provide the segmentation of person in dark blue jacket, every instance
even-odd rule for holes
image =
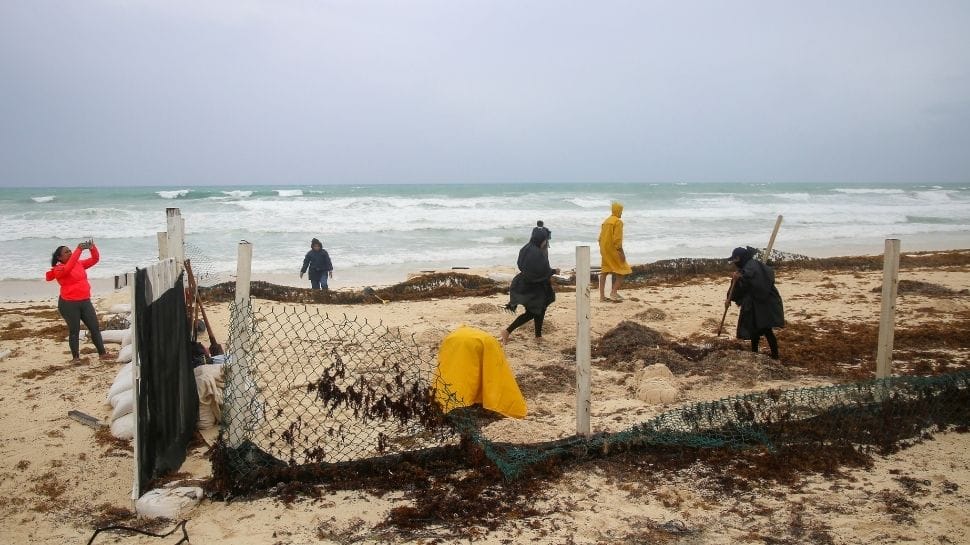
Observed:
[[[309,277],[312,289],[328,290],[328,277],[332,279],[333,275],[333,267],[328,252],[322,248],[322,244],[317,238],[313,238],[311,242],[311,249],[305,256],[300,274],[300,278],[309,271]]]

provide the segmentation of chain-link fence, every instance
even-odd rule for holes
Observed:
[[[435,383],[435,357],[398,329],[342,315],[335,316],[305,306],[233,304],[225,382],[222,439],[228,448],[226,461],[237,478],[258,478],[272,480],[271,473],[281,467],[344,463],[457,443],[456,422],[459,428],[466,425],[459,415],[471,415],[467,410],[450,411],[460,405],[446,384]]]
[[[930,377],[900,377],[825,387],[776,390],[684,405],[623,431],[533,444],[511,444],[486,439],[481,429],[490,414],[480,409],[454,409],[462,404],[444,383],[436,382],[436,357],[399,330],[342,315],[333,316],[312,307],[276,304],[256,305],[232,305],[230,363],[227,367],[222,441],[212,465],[220,487],[225,491],[253,490],[292,480],[309,481],[331,479],[337,472],[381,465],[385,470],[405,461],[411,467],[462,457],[489,462],[507,478],[517,478],[533,468],[657,446],[694,449],[756,447],[774,449],[810,445],[820,449],[849,445],[891,451],[896,445],[933,430],[970,425],[970,370]]]
[[[185,259],[190,261],[196,284],[201,288],[208,288],[223,283],[228,282],[231,278],[231,274],[221,269],[219,264],[214,263],[209,255],[201,248],[189,242],[184,242]]]

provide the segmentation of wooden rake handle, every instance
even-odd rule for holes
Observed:
[[[716,336],[720,336],[722,332],[724,323],[726,319],[726,315],[728,311],[730,304],[731,299],[736,283],[736,279],[732,277],[731,283],[727,292],[724,311],[717,331]]]

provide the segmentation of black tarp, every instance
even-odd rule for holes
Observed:
[[[199,411],[197,388],[190,359],[189,338],[182,275],[173,286],[153,302],[153,289],[144,268],[136,271],[135,288],[135,301],[136,329],[140,367],[140,387],[138,395],[137,451],[140,496],[152,480],[178,469],[185,459],[188,445],[195,433]]]

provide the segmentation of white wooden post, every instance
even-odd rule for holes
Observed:
[[[576,415],[577,435],[587,436],[591,434],[590,414],[591,408],[590,396],[591,388],[590,291],[590,246],[576,246],[576,311],[577,323],[576,346],[576,376],[577,386]]]
[[[168,236],[167,232],[161,231],[156,233],[157,237],[158,247],[158,260],[161,261],[169,257],[168,244]]]
[[[226,399],[227,405],[226,409],[229,426],[227,443],[232,448],[238,448],[248,437],[252,425],[250,413],[255,399],[249,361],[251,309],[250,290],[252,251],[252,244],[246,241],[240,241],[238,248],[236,285],[235,290],[235,310],[237,314],[233,319],[236,326],[232,336],[226,365],[231,367],[227,370],[232,379],[232,389]]]
[[[139,403],[140,381],[140,361],[138,348],[136,302],[135,273],[131,272],[125,275],[129,291],[130,311],[129,317],[130,321],[131,346],[132,354],[132,379],[133,387],[132,391],[133,399],[132,410],[134,414],[135,424],[133,428],[133,437],[132,441],[133,451],[133,481],[131,493],[131,499],[133,503],[139,498],[140,484],[140,478],[139,465],[140,461],[139,442]]]
[[[876,378],[885,378],[891,376],[893,341],[894,343],[894,328],[900,252],[900,239],[885,239],[883,282],[881,300],[881,311],[876,362]]]
[[[778,215],[777,219],[768,243],[764,257],[763,256],[762,261],[766,263],[770,260],[770,256],[774,245],[775,240],[783,220],[783,215]]]
[[[185,253],[184,240],[184,223],[180,214],[180,209],[176,208],[166,208],[167,224],[167,247],[168,257],[173,257],[176,261],[176,274],[180,273],[184,266]]]

